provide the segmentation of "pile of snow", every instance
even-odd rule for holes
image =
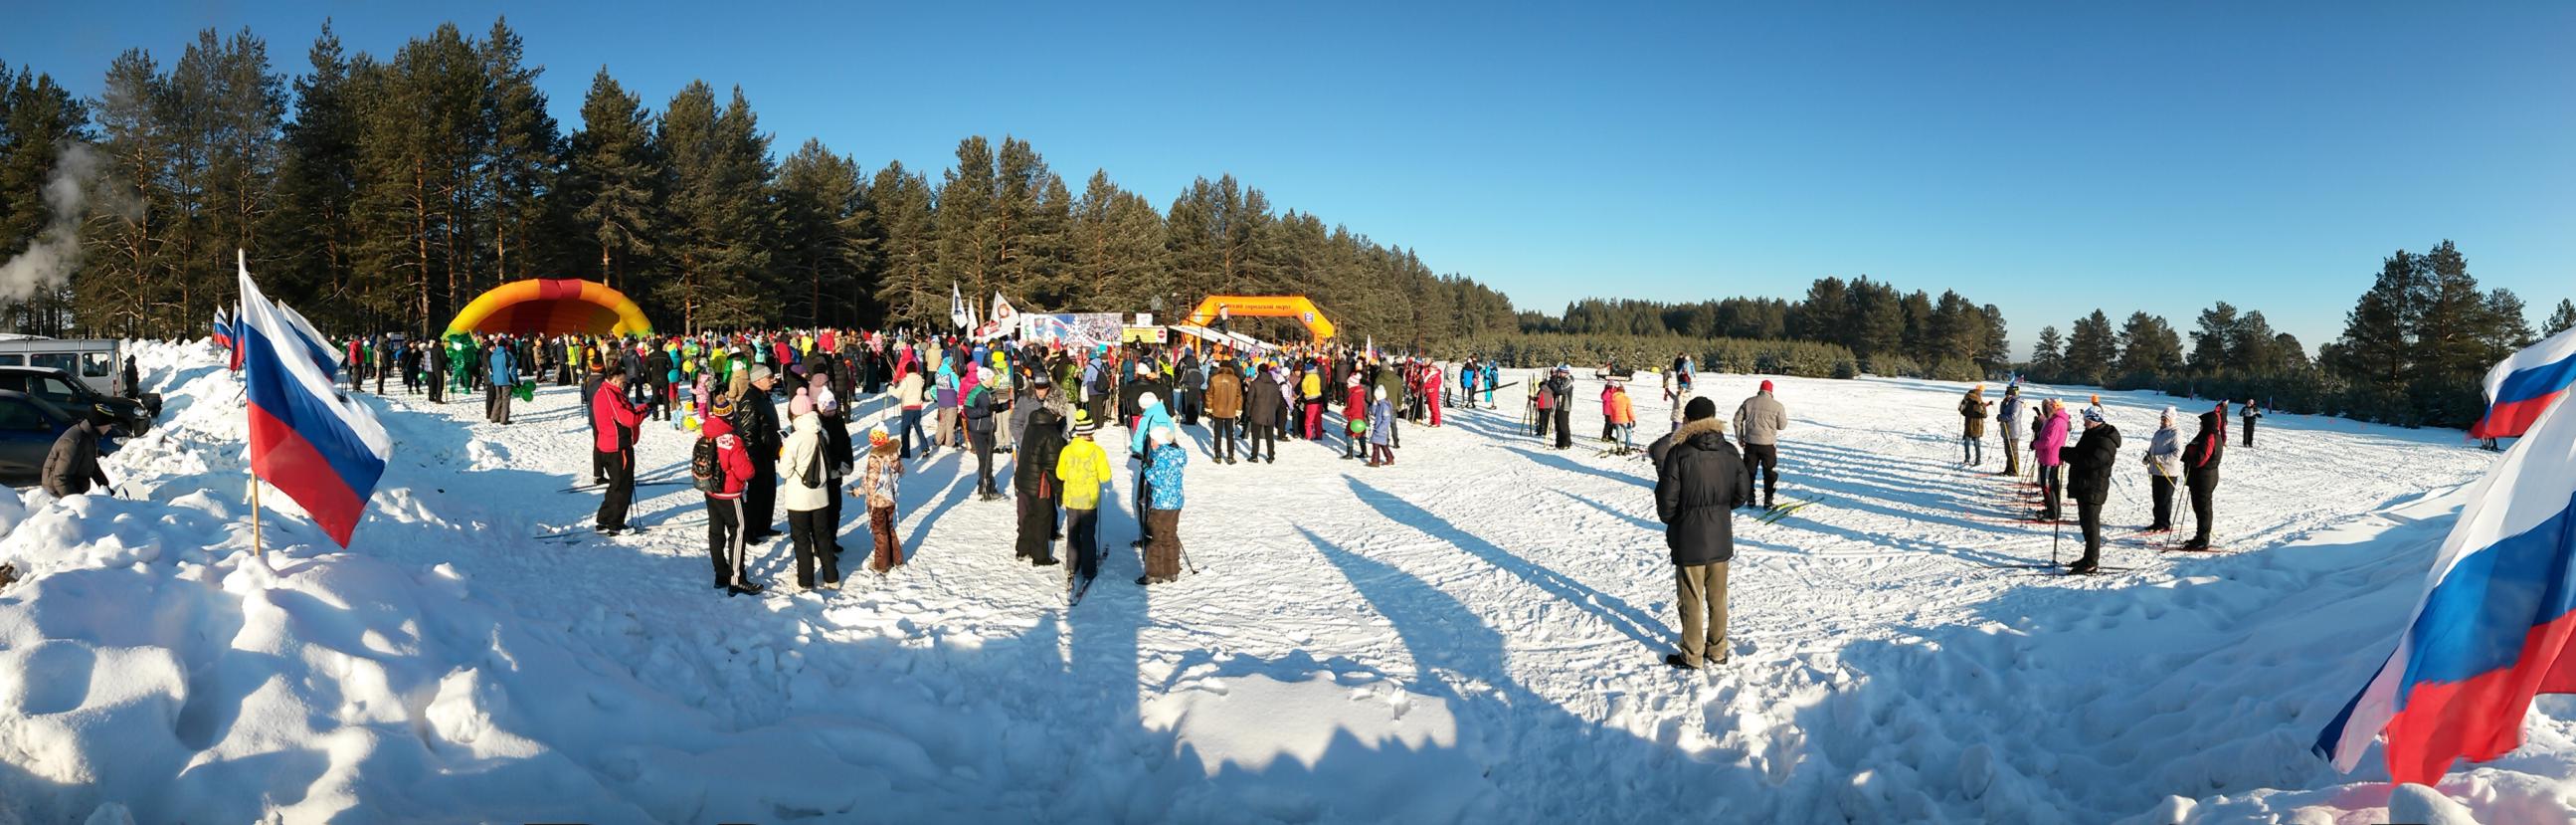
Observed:
[[[29,576],[0,596],[0,821],[319,821],[329,819],[499,821],[1464,821],[1517,820],[2154,822],[2385,821],[2565,822],[2576,797],[2576,702],[2544,698],[2516,755],[2393,794],[2376,766],[2342,777],[2305,751],[2314,734],[2381,660],[2468,483],[2491,459],[2448,434],[2288,416],[2266,419],[2258,449],[2230,449],[2219,514],[2227,556],[2166,555],[2126,537],[2105,552],[2128,575],[2055,579],[1987,565],[2048,559],[2054,537],[2010,518],[2019,502],[2007,482],[1956,467],[1956,384],[1775,379],[1795,421],[1783,440],[1784,497],[1819,502],[1773,525],[1738,521],[1730,664],[1707,673],[1671,672],[1672,585],[1643,463],[1583,449],[1557,453],[1520,433],[1517,390],[1494,412],[1451,411],[1446,428],[1404,427],[1398,466],[1371,471],[1337,459],[1340,444],[1284,443],[1277,465],[1192,463],[1182,530],[1200,574],[1140,590],[1123,493],[1104,499],[1102,579],[1069,610],[1061,571],[1011,560],[1012,506],[973,501],[973,460],[947,451],[915,464],[898,524],[914,562],[886,580],[857,573],[843,590],[795,594],[783,539],[761,547],[754,575],[778,588],[755,599],[710,590],[699,498],[684,485],[643,488],[626,538],[530,539],[589,522],[588,434],[568,388],[545,387],[508,428],[481,422],[479,396],[438,406],[419,396],[369,397],[400,446],[352,549],[335,548],[289,500],[264,496],[266,559],[253,557],[239,387],[203,342],[134,347],[148,387],[166,395],[166,421],[107,461],[130,497],[0,496],[0,556]],[[2134,463],[2165,397],[2104,393]],[[648,423],[638,467],[647,480],[685,472],[686,434]],[[2143,480],[2123,471],[2111,508],[2115,536],[2143,523]],[[1757,379],[1702,375],[1699,390],[1729,408]],[[1641,441],[1666,420],[1651,378],[1639,380]],[[841,535],[854,559],[867,544],[863,511],[848,507]],[[1598,405],[1580,403],[1574,432],[1598,432]]]

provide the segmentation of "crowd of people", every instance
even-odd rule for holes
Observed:
[[[2078,413],[2053,396],[2027,402],[2017,381],[2006,386],[1999,407],[1984,400],[1985,385],[1973,386],[1961,399],[1963,465],[1972,468],[1984,465],[1983,444],[1987,419],[1997,419],[2002,433],[2004,466],[1999,475],[2022,477],[2021,451],[2029,450],[2040,506],[2030,520],[2052,524],[2063,522],[2063,500],[2073,497],[2085,553],[2067,569],[2073,573],[2091,573],[2100,569],[2101,521],[2122,441],[2120,431],[2110,423],[2097,395]],[[2220,464],[2227,445],[2228,401],[2221,400],[2198,416],[2198,431],[2187,443],[2180,435],[2177,409],[2167,406],[2142,458],[2149,481],[2151,522],[2140,531],[2151,535],[2174,531],[2173,508],[2178,485],[2187,496],[2196,532],[2176,550],[2209,550]],[[2252,426],[2261,412],[2250,398],[2244,405],[2244,446],[2253,447]],[[2083,422],[2079,431],[2072,422],[2078,418]]]
[[[1203,429],[1211,464],[1276,463],[1281,441],[1334,445],[1342,458],[1378,468],[1394,464],[1404,424],[1441,427],[1445,406],[1490,405],[1501,367],[1486,358],[1450,363],[1317,343],[1256,352],[1173,343],[1078,346],[826,330],[651,337],[470,335],[439,342],[406,342],[391,335],[348,342],[349,386],[384,392],[389,375],[408,393],[484,394],[487,422],[507,426],[513,398],[526,399],[540,383],[581,387],[593,439],[592,485],[603,492],[591,529],[612,536],[630,529],[637,443],[648,420],[694,433],[688,480],[705,497],[714,587],[736,595],[765,590],[746,573],[752,549],[785,535],[800,589],[835,588],[840,582],[842,497],[866,503],[871,572],[888,573],[906,558],[894,534],[896,491],[910,463],[949,449],[972,452],[978,500],[1014,499],[1018,515],[1015,555],[1037,566],[1058,566],[1056,542],[1066,543],[1073,586],[1084,586],[1099,572],[1099,502],[1111,475],[1101,430],[1121,427],[1135,472],[1132,494],[1147,585],[1175,581],[1187,562],[1179,528],[1189,455],[1182,429]],[[860,398],[887,403],[885,418],[861,436],[851,433]],[[997,455],[1014,454],[1007,478],[996,479]]]

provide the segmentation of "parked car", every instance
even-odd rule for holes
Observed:
[[[73,414],[36,396],[12,390],[0,390],[0,483],[15,488],[31,487],[40,483],[43,464],[54,443],[79,420]],[[101,455],[113,452],[115,444],[112,436],[103,436],[100,440]]]
[[[122,434],[131,436],[145,434],[152,424],[152,417],[139,400],[103,395],[59,369],[35,367],[0,367],[0,389],[27,393],[65,410],[87,410],[95,408],[106,412]]]

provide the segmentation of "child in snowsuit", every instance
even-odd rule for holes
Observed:
[[[857,485],[849,489],[850,494],[863,499],[867,505],[874,548],[868,569],[882,575],[906,560],[896,539],[894,529],[897,484],[904,471],[898,445],[880,425],[870,432],[871,449]]]
[[[1179,447],[1176,428],[1166,424],[1151,431],[1150,460],[1145,471],[1148,481],[1150,499],[1146,513],[1149,538],[1145,551],[1145,574],[1136,581],[1140,586],[1175,581],[1179,576],[1182,545],[1178,532],[1178,522],[1184,502],[1182,469],[1187,462],[1187,451]]]

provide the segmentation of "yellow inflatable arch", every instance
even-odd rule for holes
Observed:
[[[596,282],[567,279],[530,279],[503,284],[481,295],[465,306],[446,328],[447,336],[469,333],[504,333],[516,335],[652,335],[652,328],[638,306],[617,290]]]
[[[1335,334],[1334,324],[1323,315],[1309,299],[1303,296],[1248,296],[1214,295],[1206,298],[1187,319],[1188,324],[1205,327],[1217,320],[1221,312],[1228,317],[1285,317],[1297,319],[1307,327],[1315,340],[1319,342],[1331,339]]]

